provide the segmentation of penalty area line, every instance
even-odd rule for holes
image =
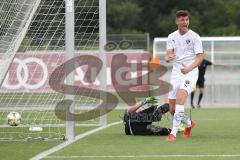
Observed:
[[[88,136],[93,134],[97,132],[112,126],[122,123],[122,121],[117,121],[119,122],[114,122],[109,124],[105,126],[99,127],[95,129],[91,130],[79,135],[77,135],[73,141],[67,141],[60,144],[52,148],[50,148],[50,149],[40,153],[37,155],[29,159],[32,160],[39,160],[44,158],[51,154],[60,150],[81,139]]]
[[[112,156],[108,155],[96,156],[49,156],[46,158],[53,159],[77,159],[81,158],[90,159],[100,158],[104,159],[109,158],[169,158],[186,157],[194,158],[203,157],[240,157],[240,154],[207,154],[209,155],[201,154],[187,154],[185,155],[120,155]]]

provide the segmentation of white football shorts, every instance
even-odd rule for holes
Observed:
[[[193,89],[196,85],[196,84],[198,77],[198,68],[196,68],[190,72],[186,74],[185,75],[178,71],[174,70],[172,72],[170,80],[170,84],[172,85],[172,89],[169,93],[168,95],[168,99],[176,99],[176,96],[179,89],[183,89],[187,91],[188,95],[193,91]]]

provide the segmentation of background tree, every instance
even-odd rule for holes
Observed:
[[[119,0],[121,1],[113,0],[107,0],[107,13],[108,33],[150,33],[151,38],[158,37],[166,37],[168,34],[176,29],[175,20],[175,12],[180,9],[186,9],[190,11],[190,28],[195,31],[196,31],[202,36],[235,36],[240,35],[240,14],[239,10],[240,6],[240,0],[180,0]]]

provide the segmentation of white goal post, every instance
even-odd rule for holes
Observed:
[[[1,71],[0,76],[0,140],[26,140],[37,139],[41,140],[64,139],[73,140],[77,129],[76,126],[92,126],[107,125],[107,120],[105,115],[100,117],[97,114],[95,119],[82,122],[66,121],[62,120],[57,117],[54,111],[56,104],[66,99],[73,100],[71,112],[75,113],[84,113],[99,105],[102,102],[97,98],[87,97],[76,95],[65,95],[52,90],[48,84],[49,79],[54,70],[66,61],[76,56],[85,55],[96,55],[102,60],[103,64],[100,74],[100,82],[101,90],[106,90],[106,56],[104,50],[104,46],[106,43],[106,0],[2,0],[0,4],[0,67]],[[15,111],[20,113],[22,118],[20,125],[15,127],[9,126],[6,119],[7,115],[11,111]],[[84,78],[78,76],[80,72],[87,70],[83,66],[83,69],[77,69],[66,77],[65,84],[75,85],[77,80]],[[32,130],[28,128],[39,127],[43,130]],[[80,81],[77,85],[84,85]],[[96,86],[88,86],[96,89]]]

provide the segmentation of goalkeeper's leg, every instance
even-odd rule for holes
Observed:
[[[149,130],[152,132],[152,135],[156,135],[165,136],[170,135],[168,134],[172,131],[171,130],[170,128],[163,128],[159,126],[154,125],[150,124],[152,125],[148,125],[147,128]]]

